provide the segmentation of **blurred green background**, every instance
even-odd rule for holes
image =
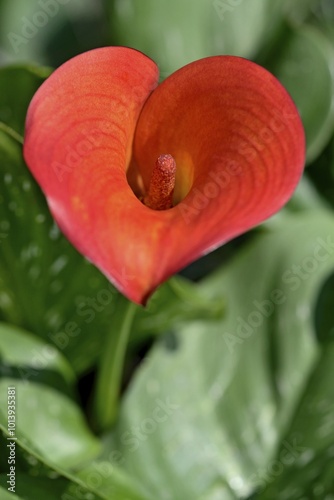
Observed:
[[[334,500],[334,0],[0,0],[0,426],[1,432],[0,499],[206,500],[287,500]],[[21,159],[26,108],[38,87],[53,69],[80,52],[106,45],[126,45],[141,50],[154,59],[160,68],[161,80],[188,62],[211,55],[232,53],[258,62],[278,77],[295,99],[305,127],[307,142],[307,166],[302,180],[290,203],[269,221],[188,267],[158,290],[146,310],[137,307],[129,314],[129,306],[100,273],[70,246],[51,219],[43,196]],[[16,432],[16,493],[8,492],[7,386],[16,386],[17,409]]]

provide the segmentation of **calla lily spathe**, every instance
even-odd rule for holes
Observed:
[[[123,47],[108,47],[90,51],[71,59],[54,72],[38,90],[31,103],[27,115],[24,154],[27,164],[45,194],[51,211],[58,225],[75,247],[88,258],[132,301],[144,304],[156,287],[174,273],[204,254],[260,223],[280,209],[290,198],[302,174],[305,157],[305,143],[303,127],[297,110],[287,91],[267,70],[245,59],[228,56],[211,57],[196,61],[180,69],[158,86],[158,68],[153,61],[138,51]],[[154,210],[143,203],[156,162],[160,155],[172,155],[176,163],[176,181],[173,207],[166,210]]]

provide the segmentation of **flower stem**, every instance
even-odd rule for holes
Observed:
[[[117,304],[117,312],[110,332],[102,351],[99,363],[95,388],[94,411],[94,419],[97,430],[102,431],[109,429],[114,423],[117,417],[118,411],[120,389],[126,352],[133,319],[137,308],[136,304],[130,302],[124,297],[120,295]]]

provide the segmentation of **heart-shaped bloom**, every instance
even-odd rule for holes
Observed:
[[[108,47],[87,52],[67,62],[54,72],[35,94],[28,111],[24,149],[26,162],[45,194],[51,211],[58,225],[76,248],[93,262],[127,297],[138,303],[144,303],[157,286],[171,275],[199,257],[258,224],[279,210],[291,196],[302,173],[305,155],[304,132],[298,112],[288,93],[268,71],[245,59],[228,56],[209,57],[192,63],[180,69],[158,86],[158,70],[156,64],[140,52],[124,47]]]

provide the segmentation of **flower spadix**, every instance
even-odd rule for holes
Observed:
[[[135,302],[144,304],[156,287],[174,273],[204,254],[260,223],[280,209],[290,198],[302,173],[305,156],[304,132],[298,112],[288,93],[269,72],[248,60],[229,56],[210,57],[192,63],[180,69],[158,86],[158,70],[156,64],[140,52],[125,47],[108,47],[87,52],[68,61],[53,73],[39,89],[31,102],[27,116],[24,149],[25,160],[45,194],[52,214],[60,228],[76,248],[89,259],[128,297]]]

